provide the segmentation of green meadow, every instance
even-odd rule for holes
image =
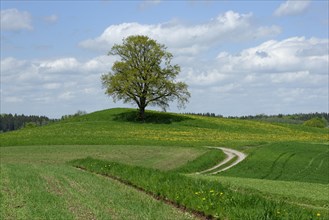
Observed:
[[[235,119],[215,118],[148,111],[144,122],[134,121],[137,111],[132,109],[110,109],[68,119],[42,127],[26,128],[16,131],[0,134],[1,183],[0,194],[0,219],[196,219],[200,218],[235,219],[329,219],[329,149],[328,128],[314,128],[306,126]],[[247,154],[247,158],[235,167],[215,175],[199,175],[194,173],[214,166],[226,157],[220,150],[207,148],[207,146],[222,146],[239,150]]]

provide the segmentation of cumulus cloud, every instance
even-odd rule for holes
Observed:
[[[31,30],[33,29],[32,22],[32,18],[30,14],[28,12],[24,11],[20,11],[14,8],[13,9],[9,9],[1,10],[1,29],[4,30],[10,31],[27,30]]]
[[[310,0],[288,0],[287,1],[283,3],[274,11],[274,15],[277,16],[296,15],[304,12],[308,7],[310,3]]]
[[[255,110],[253,106],[259,107],[259,113],[280,113],[290,111],[287,109],[294,109],[299,108],[298,111],[315,111],[321,105],[324,109],[328,99],[328,53],[319,48],[328,48],[329,40],[325,39],[298,37],[292,37],[280,41],[270,40],[263,43],[257,46],[242,50],[238,53],[220,52],[215,59],[204,62],[191,63],[186,62],[182,68],[182,73],[180,77],[189,84],[192,91],[192,103],[196,105],[200,105],[209,111],[218,112],[228,115],[233,114],[223,109],[231,109],[228,105],[236,105],[243,106],[245,102],[245,108],[234,109],[234,114],[255,114]],[[221,106],[225,106],[222,110],[216,109],[213,106]]]
[[[100,79],[100,75],[109,71],[113,63],[113,58],[106,56],[100,56],[85,61],[81,61],[73,57],[69,57],[49,60],[20,60],[12,57],[8,57],[1,60],[1,64],[2,106],[3,111],[19,103],[26,107],[20,109],[28,110],[34,106],[38,106],[43,109],[53,105],[59,110],[57,115],[51,117],[58,117],[64,114],[60,109],[68,105],[77,105],[78,110],[80,105],[84,109],[93,108],[93,105],[105,105],[109,103],[105,96],[101,87]],[[87,99],[90,105],[84,107]],[[45,112],[39,114],[46,114]]]
[[[268,40],[256,46],[244,49],[236,53],[222,51],[212,58],[195,61],[187,59],[179,61],[182,70],[179,79],[187,83],[192,94],[192,98],[187,110],[193,112],[202,112],[206,111],[219,113],[225,115],[242,115],[260,113],[290,113],[292,108],[296,111],[318,111],[318,109],[324,109],[328,99],[328,53],[321,48],[328,48],[329,40],[316,38],[292,37],[281,40]],[[44,60],[21,60],[9,57],[1,59],[2,89],[3,106],[21,105],[26,106],[42,106],[43,112],[45,107],[52,106],[62,110],[66,106],[75,106],[76,110],[80,109],[93,111],[104,108],[112,102],[104,94],[100,81],[100,75],[109,71],[115,60],[113,56],[101,56],[86,60],[80,60],[74,57],[66,57],[58,59]],[[66,112],[58,112],[58,117]],[[171,110],[176,111],[175,106]]]
[[[326,66],[328,63],[328,53],[324,53],[324,51],[318,48],[328,48],[329,39],[321,39],[313,38],[307,39],[304,37],[293,37],[279,41],[272,40],[267,41],[256,47],[250,48],[243,50],[237,55],[233,55],[226,53],[220,53],[218,56],[218,62],[225,66],[229,65],[227,68],[237,72],[241,71],[245,72],[276,73],[298,71],[305,71],[303,70],[311,71],[315,74],[321,74],[325,75],[329,72]]]
[[[212,46],[220,44],[224,42],[241,41],[260,38],[266,36],[273,36],[279,34],[281,30],[278,26],[264,26],[258,27],[252,23],[252,13],[245,14],[241,14],[231,11],[230,10],[205,23],[196,25],[185,25],[175,21],[158,24],[154,24],[124,23],[110,26],[98,37],[80,42],[80,46],[86,48],[96,50],[107,51],[116,43],[121,43],[122,39],[132,35],[146,35],[168,46],[173,53],[180,55],[180,54],[195,55],[210,48]]]
[[[208,71],[202,75],[197,72],[194,74],[190,72],[186,73],[187,78],[191,83],[212,85],[219,84],[228,79],[242,83],[256,85],[258,83],[269,86],[277,86],[277,84],[305,85],[312,86],[323,85],[328,76],[328,53],[322,53],[324,51],[317,49],[321,47],[327,48],[329,42],[328,39],[321,39],[313,38],[307,39],[303,37],[293,37],[279,41],[269,40],[255,47],[245,49],[236,54],[231,54],[227,52],[220,52],[212,65],[208,64],[207,68],[216,69],[217,74],[213,71]],[[203,76],[203,80],[194,80],[194,75],[197,77]],[[193,70],[198,67],[191,67]]]

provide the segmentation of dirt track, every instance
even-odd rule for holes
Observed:
[[[212,174],[216,174],[223,171],[227,170],[236,165],[245,159],[247,155],[239,151],[232,149],[221,147],[211,147],[209,148],[219,149],[223,151],[227,156],[224,160],[215,166],[209,169],[199,172],[199,174],[208,173]],[[224,165],[232,162],[233,159],[234,161],[234,162],[227,166]],[[222,169],[217,170],[217,168],[221,167],[224,166]],[[237,159],[234,158],[237,157]],[[214,171],[215,169],[217,171]],[[212,171],[213,171],[215,172],[210,172]]]

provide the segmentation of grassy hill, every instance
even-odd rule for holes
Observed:
[[[109,109],[70,119],[57,123],[42,127],[21,130],[4,134],[1,134],[1,146],[52,145],[144,145],[171,146],[222,146],[239,147],[249,145],[256,145],[273,142],[284,141],[315,142],[328,143],[328,129],[320,129],[297,125],[275,124],[237,119],[211,118],[196,116],[189,116],[166,113],[148,112],[148,116],[145,123],[138,122],[134,121],[137,111],[129,109]]]
[[[313,128],[301,125],[293,125],[233,119],[215,118],[148,111],[146,120],[142,123],[135,120],[137,110],[120,108],[100,111],[51,124],[43,127],[27,128],[17,131],[0,134],[0,157],[1,161],[0,196],[0,219],[194,219],[198,217],[193,212],[220,218],[239,219],[326,219],[329,215],[329,199],[325,195],[329,194],[329,169],[328,129]],[[204,146],[223,146],[238,149],[248,154],[247,159],[232,169],[214,176],[180,174],[203,170],[216,164],[224,158],[224,153]],[[116,180],[98,174],[114,176],[160,197],[169,198],[172,203],[185,207],[189,212],[185,212]],[[83,167],[91,172],[84,172],[74,167]],[[75,160],[90,157],[96,159]],[[113,169],[106,167],[111,164]]]

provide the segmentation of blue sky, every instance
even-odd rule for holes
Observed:
[[[224,115],[275,114],[281,113],[318,112],[328,112],[328,1],[160,1],[6,1],[1,1],[1,113],[35,114],[56,117],[67,114],[72,114],[79,110],[90,112],[107,108],[129,106],[120,102],[114,103],[111,98],[106,97],[100,83],[100,76],[109,71],[116,58],[105,56],[113,45],[121,42],[123,38],[133,34],[147,35],[166,45],[174,57],[173,62],[181,66],[180,80],[185,81],[189,86],[192,97],[185,109],[179,109],[173,104],[169,111],[180,112],[211,112]]]

